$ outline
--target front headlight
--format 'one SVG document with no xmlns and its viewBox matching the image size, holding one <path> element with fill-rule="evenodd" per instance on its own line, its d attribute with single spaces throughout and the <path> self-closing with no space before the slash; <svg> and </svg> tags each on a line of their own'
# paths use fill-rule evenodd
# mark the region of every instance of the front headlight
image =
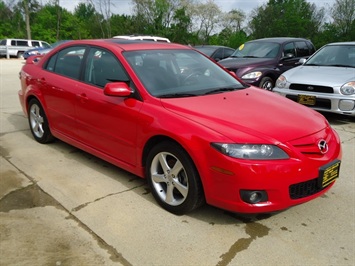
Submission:
<svg viewBox="0 0 355 266">
<path fill-rule="evenodd" d="M 255 79 L 261 76 L 262 74 L 262 72 L 258 72 L 260 71 L 256 72 L 253 72 L 246 74 L 241 77 L 243 79 Z"/>
<path fill-rule="evenodd" d="M 283 150 L 278 147 L 274 145 L 264 144 L 239 144 L 217 143 L 212 143 L 211 146 L 216 149 L 223 154 L 232 157 L 241 159 L 258 160 L 269 160 L 288 159 L 289 157 Z"/>
<path fill-rule="evenodd" d="M 342 87 L 341 85 L 340 92 L 344 95 L 351 95 L 355 94 L 355 81 L 354 81 L 346 83 Z"/>
<path fill-rule="evenodd" d="M 279 88 L 285 88 L 287 83 L 287 81 L 285 77 L 286 76 L 281 75 L 276 81 L 276 82 L 275 86 Z"/>
</svg>

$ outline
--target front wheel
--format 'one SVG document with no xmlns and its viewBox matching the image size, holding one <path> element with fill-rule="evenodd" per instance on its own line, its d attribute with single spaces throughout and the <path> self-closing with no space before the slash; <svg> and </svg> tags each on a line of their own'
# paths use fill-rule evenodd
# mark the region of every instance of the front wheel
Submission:
<svg viewBox="0 0 355 266">
<path fill-rule="evenodd" d="M 172 213 L 179 215 L 181 215 L 196 209 L 204 203 L 204 198 L 202 185 L 196 168 L 192 160 L 185 150 L 177 144 L 173 142 L 166 141 L 159 144 L 152 149 L 147 157 L 146 174 L 153 195 L 156 200 L 163 208 Z"/>
<path fill-rule="evenodd" d="M 37 142 L 44 144 L 50 142 L 54 140 L 54 138 L 50 131 L 48 121 L 42 106 L 37 99 L 33 99 L 29 101 L 28 110 L 28 119 L 30 128 L 33 136 Z"/>
<path fill-rule="evenodd" d="M 265 77 L 263 78 L 262 78 L 260 82 L 259 87 L 267 90 L 272 91 L 274 87 L 274 83 L 273 79 L 272 79 L 269 77 Z"/>
</svg>

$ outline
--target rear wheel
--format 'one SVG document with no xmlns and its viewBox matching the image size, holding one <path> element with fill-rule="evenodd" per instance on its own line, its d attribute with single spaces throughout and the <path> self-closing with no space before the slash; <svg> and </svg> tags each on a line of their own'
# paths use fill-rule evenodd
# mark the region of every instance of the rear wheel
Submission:
<svg viewBox="0 0 355 266">
<path fill-rule="evenodd" d="M 202 205 L 204 201 L 203 189 L 201 183 L 197 170 L 192 160 L 185 150 L 177 144 L 173 142 L 165 141 L 154 147 L 150 152 L 147 158 L 146 175 L 154 197 L 161 206 L 168 211 L 178 215 L 182 215 L 195 209 Z"/>
<path fill-rule="evenodd" d="M 259 86 L 261 88 L 271 91 L 273 90 L 275 84 L 274 83 L 273 79 L 272 79 L 269 77 L 265 77 L 261 79 Z"/>
<path fill-rule="evenodd" d="M 22 59 L 23 59 L 23 52 L 20 52 L 20 50 L 17 54 L 17 58 Z"/>
<path fill-rule="evenodd" d="M 54 140 L 54 138 L 50 131 L 48 121 L 42 106 L 37 99 L 33 99 L 29 101 L 28 110 L 28 118 L 29 124 L 32 134 L 36 141 L 43 144 L 46 143 L 50 142 Z"/>
</svg>

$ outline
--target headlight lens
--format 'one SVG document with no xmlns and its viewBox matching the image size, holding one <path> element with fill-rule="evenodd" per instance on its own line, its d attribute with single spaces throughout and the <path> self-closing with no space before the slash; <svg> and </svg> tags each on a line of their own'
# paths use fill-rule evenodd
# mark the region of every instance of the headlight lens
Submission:
<svg viewBox="0 0 355 266">
<path fill-rule="evenodd" d="M 287 81 L 285 77 L 286 76 L 281 75 L 277 80 L 275 85 L 277 86 L 275 87 L 281 88 L 285 88 L 287 83 Z"/>
<path fill-rule="evenodd" d="M 351 95 L 355 94 L 355 81 L 351 82 L 349 82 L 345 84 L 340 88 L 340 92 L 344 95 Z"/>
<path fill-rule="evenodd" d="M 220 152 L 228 156 L 241 159 L 258 160 L 269 160 L 288 159 L 289 157 L 283 150 L 278 147 L 274 145 L 264 144 L 239 144 L 217 143 L 212 143 L 211 145 Z"/>
<path fill-rule="evenodd" d="M 242 76 L 242 79 L 255 79 L 261 76 L 262 74 L 262 72 L 253 72 L 246 74 Z"/>
</svg>

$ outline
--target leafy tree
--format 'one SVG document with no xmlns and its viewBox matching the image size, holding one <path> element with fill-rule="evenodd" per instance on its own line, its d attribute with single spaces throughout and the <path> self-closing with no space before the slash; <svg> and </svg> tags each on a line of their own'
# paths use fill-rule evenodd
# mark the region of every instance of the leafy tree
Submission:
<svg viewBox="0 0 355 266">
<path fill-rule="evenodd" d="M 169 34 L 167 36 L 171 41 L 181 43 L 188 44 L 190 43 L 192 38 L 192 34 L 188 31 L 191 27 L 191 19 L 189 15 L 188 15 L 186 11 L 186 7 L 182 7 L 178 9 L 175 12 L 172 25 L 171 25 Z"/>
<path fill-rule="evenodd" d="M 354 36 L 355 30 L 355 0 L 336 0 L 335 3 L 331 9 L 331 16 L 334 22 L 333 21 L 334 26 L 338 29 L 338 37 L 345 41 L 351 41 L 355 40 L 355 34 Z"/>
<path fill-rule="evenodd" d="M 74 12 L 74 17 L 76 18 L 78 22 L 77 29 L 78 39 L 97 38 L 101 37 L 102 35 L 102 29 L 101 22 L 102 16 L 99 15 L 96 11 L 95 7 L 91 4 L 80 3 L 75 9 Z"/>
<path fill-rule="evenodd" d="M 191 16 L 193 19 L 193 24 L 195 25 L 196 35 L 200 38 L 202 42 L 207 44 L 210 36 L 213 32 L 217 30 L 223 14 L 219 7 L 215 4 L 213 0 L 209 0 L 205 3 L 198 3 L 193 6 L 189 7 L 191 11 Z"/>
<path fill-rule="evenodd" d="M 306 0 L 269 0 L 268 3 L 252 11 L 252 18 L 249 25 L 252 31 L 252 37 L 255 38 L 271 37 L 286 36 L 310 38 L 317 34 L 322 24 L 324 16 L 324 9 L 317 10 L 316 5 L 308 3 Z"/>
<path fill-rule="evenodd" d="M 132 16 L 122 15 L 112 15 L 110 19 L 110 21 L 112 33 L 113 36 L 120 35 L 131 35 L 131 34 L 136 32 L 136 30 L 134 24 L 132 23 L 133 19 L 133 17 Z"/>
</svg>

